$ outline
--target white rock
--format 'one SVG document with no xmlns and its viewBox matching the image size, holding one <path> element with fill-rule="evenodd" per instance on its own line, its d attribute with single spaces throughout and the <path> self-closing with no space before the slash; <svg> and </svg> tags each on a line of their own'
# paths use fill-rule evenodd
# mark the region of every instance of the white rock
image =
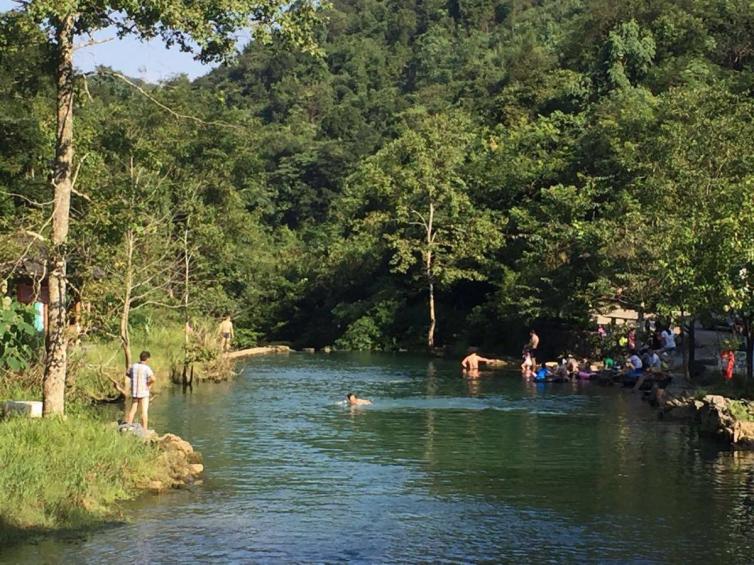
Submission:
<svg viewBox="0 0 754 565">
<path fill-rule="evenodd" d="M 23 415 L 32 418 L 38 418 L 42 416 L 43 403 L 40 401 L 5 401 L 3 404 L 3 413 L 7 415 Z"/>
</svg>

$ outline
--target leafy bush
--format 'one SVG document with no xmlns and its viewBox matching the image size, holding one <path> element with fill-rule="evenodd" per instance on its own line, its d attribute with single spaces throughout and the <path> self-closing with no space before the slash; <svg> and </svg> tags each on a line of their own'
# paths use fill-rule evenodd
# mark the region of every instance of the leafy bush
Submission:
<svg viewBox="0 0 754 565">
<path fill-rule="evenodd" d="M 374 319 L 367 315 L 358 319 L 349 325 L 345 332 L 335 343 L 338 349 L 365 351 L 378 349 L 382 336 L 380 329 Z"/>
<path fill-rule="evenodd" d="M 373 306 L 368 312 L 349 324 L 343 335 L 335 342 L 335 346 L 340 349 L 363 351 L 391 350 L 396 348 L 395 338 L 389 336 L 393 335 L 392 328 L 398 307 L 398 302 L 391 300 L 385 300 Z"/>
<path fill-rule="evenodd" d="M 235 333 L 235 339 L 233 345 L 236 349 L 243 349 L 253 347 L 257 345 L 260 336 L 260 332 L 246 328 L 236 328 Z"/>
<path fill-rule="evenodd" d="M 34 307 L 24 305 L 5 296 L 0 304 L 0 369 L 9 369 L 15 372 L 25 369 L 34 356 L 35 350 L 41 341 L 34 326 Z"/>
</svg>

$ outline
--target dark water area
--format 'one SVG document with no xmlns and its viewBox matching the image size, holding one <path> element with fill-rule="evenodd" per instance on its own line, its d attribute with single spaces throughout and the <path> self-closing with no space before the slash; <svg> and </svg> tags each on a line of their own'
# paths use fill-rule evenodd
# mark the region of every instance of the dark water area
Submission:
<svg viewBox="0 0 754 565">
<path fill-rule="evenodd" d="M 663 563 L 667 562 L 754 563 L 754 454 L 728 452 L 700 439 L 683 425 L 658 422 L 654 411 L 628 390 L 589 384 L 531 385 L 510 372 L 490 372 L 473 382 L 461 378 L 458 363 L 407 355 L 343 354 L 321 355 L 293 354 L 251 360 L 233 383 L 201 385 L 186 395 L 178 389 L 159 396 L 152 405 L 151 422 L 159 432 L 172 431 L 189 440 L 204 456 L 207 482 L 194 490 L 144 497 L 124 507 L 129 523 L 26 543 L 0 553 L 2 563 L 265 562 L 573 562 Z M 342 402 L 348 390 L 375 401 L 373 406 L 349 408 Z"/>
</svg>

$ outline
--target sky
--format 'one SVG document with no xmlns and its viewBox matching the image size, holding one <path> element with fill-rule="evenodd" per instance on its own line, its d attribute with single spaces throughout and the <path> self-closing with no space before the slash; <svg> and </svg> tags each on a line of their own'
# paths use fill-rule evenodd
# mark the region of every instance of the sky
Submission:
<svg viewBox="0 0 754 565">
<path fill-rule="evenodd" d="M 191 54 L 182 52 L 176 47 L 167 50 L 162 40 L 156 39 L 143 43 L 132 37 L 118 40 L 113 31 L 105 29 L 95 34 L 94 39 L 98 41 L 113 38 L 111 41 L 76 50 L 74 54 L 74 65 L 83 72 L 92 70 L 99 65 L 109 66 L 129 76 L 153 83 L 168 79 L 179 74 L 186 74 L 192 79 L 205 74 L 212 69 L 214 65 L 204 65 L 194 60 Z M 11 0 L 0 0 L 0 12 L 11 10 L 18 5 Z M 76 43 L 84 43 L 89 39 L 81 36 Z"/>
</svg>

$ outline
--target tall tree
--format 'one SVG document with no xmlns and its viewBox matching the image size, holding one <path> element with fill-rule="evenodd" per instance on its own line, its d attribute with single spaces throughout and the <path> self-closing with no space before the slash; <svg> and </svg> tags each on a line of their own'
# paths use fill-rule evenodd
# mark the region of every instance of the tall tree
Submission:
<svg viewBox="0 0 754 565">
<path fill-rule="evenodd" d="M 197 58 L 205 61 L 222 60 L 232 53 L 236 39 L 234 34 L 239 28 L 253 26 L 262 34 L 280 33 L 300 46 L 311 49 L 310 33 L 314 22 L 315 7 L 307 2 L 296 4 L 294 9 L 287 9 L 291 4 L 280 0 L 118 0 L 111 2 L 103 0 L 18 0 L 19 11 L 32 21 L 47 28 L 56 52 L 57 124 L 53 178 L 54 203 L 51 245 L 49 252 L 49 277 L 50 301 L 43 394 L 45 415 L 63 414 L 67 358 L 65 334 L 67 323 L 67 256 L 66 249 L 69 227 L 71 198 L 75 180 L 73 116 L 75 88 L 73 58 L 75 38 L 111 26 L 119 36 L 135 35 L 143 40 L 159 36 L 169 45 L 177 44 L 183 50 L 196 52 Z"/>
<path fill-rule="evenodd" d="M 455 116 L 438 115 L 412 117 L 417 123 L 367 161 L 352 177 L 346 199 L 346 210 L 355 213 L 355 229 L 380 230 L 383 234 L 390 251 L 392 270 L 420 280 L 427 294 L 428 323 L 426 341 L 428 347 L 434 347 L 437 323 L 436 296 L 437 287 L 451 284 L 460 280 L 481 280 L 479 266 L 494 249 L 500 237 L 490 212 L 475 205 L 462 175 L 462 169 L 474 138 L 471 121 Z"/>
</svg>

